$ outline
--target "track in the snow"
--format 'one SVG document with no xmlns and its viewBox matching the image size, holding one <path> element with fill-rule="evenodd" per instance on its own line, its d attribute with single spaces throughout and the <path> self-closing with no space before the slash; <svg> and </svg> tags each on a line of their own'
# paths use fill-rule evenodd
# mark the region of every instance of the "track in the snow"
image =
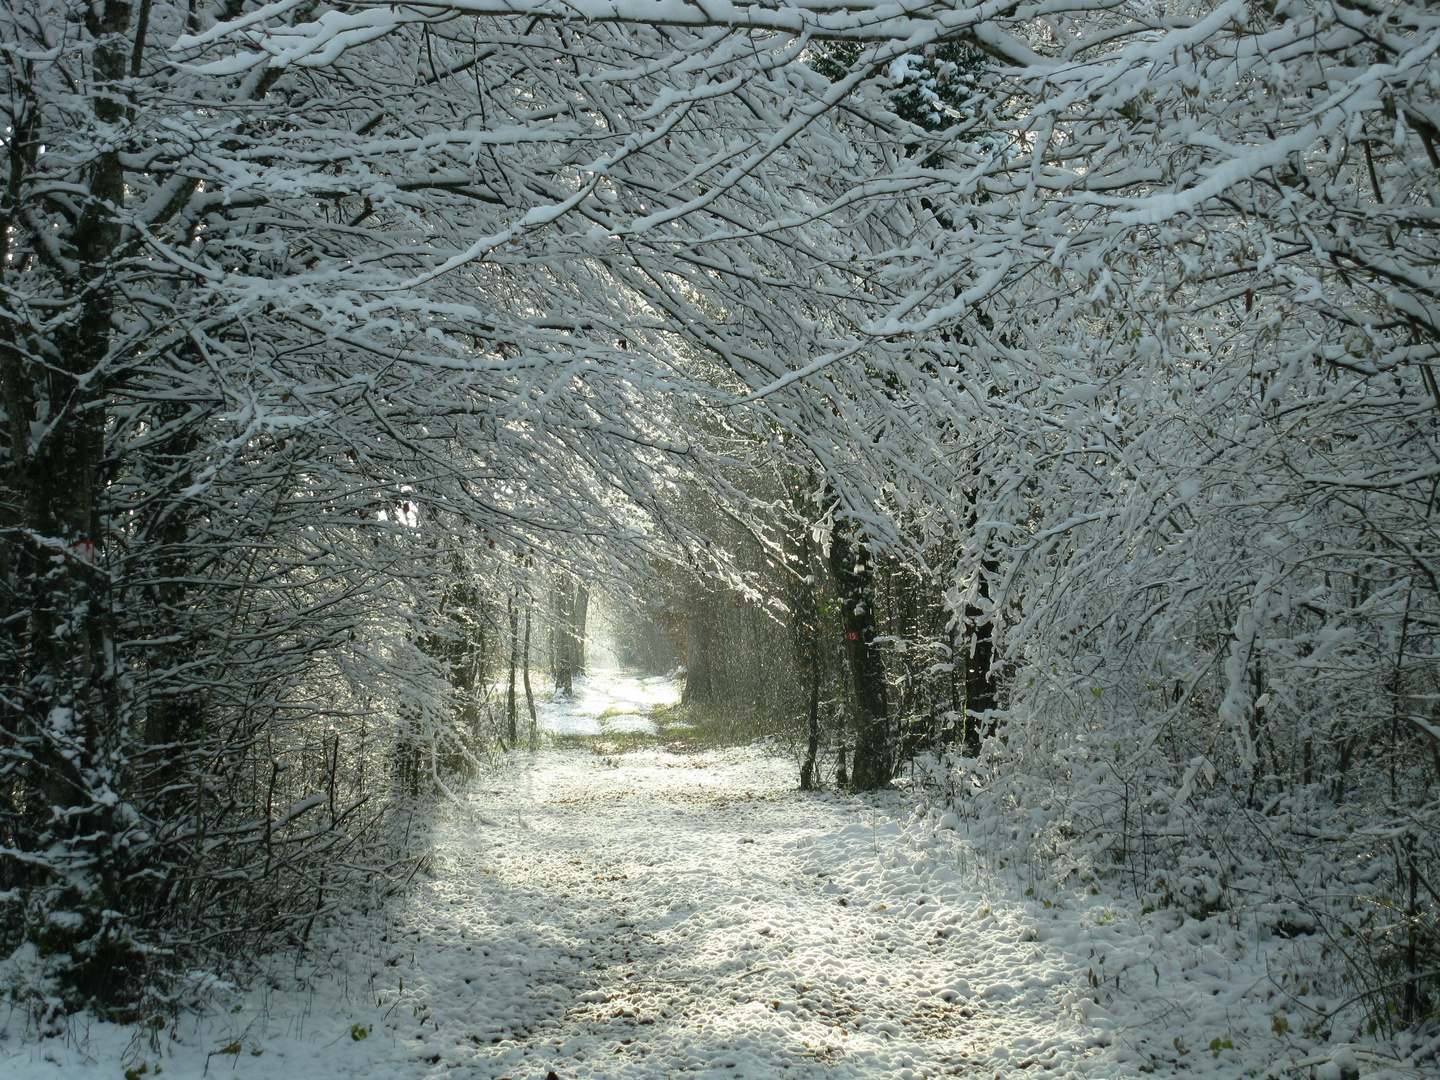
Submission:
<svg viewBox="0 0 1440 1080">
<path fill-rule="evenodd" d="M 400 949 L 405 989 L 387 1024 L 396 1058 L 432 1065 L 438 1074 L 485 1077 L 635 1078 L 821 1076 L 910 1077 L 965 1072 L 1001 1044 L 1021 1052 L 1046 1040 L 1035 1039 L 1035 1013 L 1056 1011 L 1044 977 L 975 1000 L 965 975 L 976 964 L 971 933 L 956 933 L 958 918 L 925 892 L 927 861 L 904 842 L 892 820 L 902 807 L 795 792 L 793 763 L 751 749 L 688 755 L 653 752 L 606 759 L 583 751 L 548 751 L 518 760 L 440 827 L 433 873 L 407 905 Z M 864 887 L 872 877 L 909 877 L 916 904 L 875 903 Z M 1006 933 L 1005 949 L 1024 965 L 1037 950 Z"/>
</svg>

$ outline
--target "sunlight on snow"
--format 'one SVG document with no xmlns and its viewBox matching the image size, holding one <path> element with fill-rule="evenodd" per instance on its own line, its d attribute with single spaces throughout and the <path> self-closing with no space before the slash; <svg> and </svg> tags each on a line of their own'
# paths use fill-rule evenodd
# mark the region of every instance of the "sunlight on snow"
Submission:
<svg viewBox="0 0 1440 1080">
<path fill-rule="evenodd" d="M 654 707 L 678 703 L 681 690 L 680 682 L 667 676 L 639 677 L 622 669 L 604 669 L 574 679 L 574 696 L 568 700 L 558 698 L 543 705 L 539 711 L 539 725 L 542 730 L 556 734 L 590 735 L 623 731 L 655 732 L 655 724 L 646 716 Z"/>
</svg>

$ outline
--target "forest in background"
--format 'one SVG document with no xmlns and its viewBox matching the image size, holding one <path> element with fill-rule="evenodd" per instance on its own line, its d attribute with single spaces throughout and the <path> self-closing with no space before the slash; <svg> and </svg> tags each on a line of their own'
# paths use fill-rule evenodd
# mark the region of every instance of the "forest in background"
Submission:
<svg viewBox="0 0 1440 1080">
<path fill-rule="evenodd" d="M 1342 979 L 1370 1031 L 1434 1029 L 1440 981 L 1440 587 L 1436 558 L 1440 16 L 1416 3 L 1205 0 L 887 5 L 436 0 L 426 5 L 17 0 L 0 10 L 0 393 L 0 950 L 33 949 L 48 972 L 35 1008 L 143 1018 L 185 1007 L 260 951 L 305 948 L 317 923 L 378 905 L 407 882 L 411 836 L 436 800 L 521 736 L 532 656 L 562 688 L 581 664 L 588 595 L 606 591 L 633 611 L 637 666 L 685 664 L 687 708 L 753 712 L 797 746 L 803 783 L 882 788 L 903 770 L 923 777 L 961 813 L 999 810 L 1057 876 L 1113 875 L 1150 906 L 1250 917 L 1273 934 L 1314 937 L 1324 969 L 1285 977 Z"/>
</svg>

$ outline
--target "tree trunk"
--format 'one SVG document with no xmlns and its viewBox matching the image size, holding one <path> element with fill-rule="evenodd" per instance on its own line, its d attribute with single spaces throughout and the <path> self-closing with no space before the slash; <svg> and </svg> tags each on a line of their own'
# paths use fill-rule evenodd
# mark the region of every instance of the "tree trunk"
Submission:
<svg viewBox="0 0 1440 1080">
<path fill-rule="evenodd" d="M 1416 837 L 1413 832 L 1407 834 L 1401 847 L 1404 853 L 1401 881 L 1396 883 L 1404 887 L 1408 875 L 1408 898 L 1406 906 L 1406 935 L 1405 966 L 1407 974 L 1400 1017 L 1401 1021 L 1408 1025 L 1415 1024 L 1421 1017 L 1421 987 L 1422 975 L 1419 954 L 1419 940 L 1423 931 L 1419 921 L 1418 890 L 1420 873 L 1416 852 Z M 1433 1001 L 1428 1003 L 1433 1015 Z"/>
<path fill-rule="evenodd" d="M 974 758 L 979 754 L 983 737 L 993 735 L 994 719 L 987 720 L 987 714 L 997 707 L 997 689 L 993 671 L 993 626 L 990 614 L 978 606 L 967 604 L 965 611 L 966 646 L 965 653 L 965 706 L 963 735 L 966 755 Z M 997 563 L 988 559 L 983 561 L 978 591 L 981 599 L 989 601 L 988 575 L 997 569 Z"/>
<path fill-rule="evenodd" d="M 518 657 L 518 614 L 513 597 L 507 602 L 508 610 L 510 639 L 507 700 L 507 739 L 510 746 L 515 746 L 517 742 L 517 692 L 516 681 Z"/>
<path fill-rule="evenodd" d="M 809 656 L 809 682 L 808 719 L 806 754 L 800 770 L 800 788 L 805 791 L 814 790 L 816 786 L 815 777 L 819 745 L 820 726 L 819 718 L 820 678 L 817 659 L 818 643 Z"/>
<path fill-rule="evenodd" d="M 17 496 L 17 521 L 8 539 L 18 550 L 14 614 L 22 614 L 16 670 L 7 676 L 9 705 L 21 713 L 9 756 L 22 763 L 13 775 L 19 802 L 12 842 L 30 856 L 16 874 L 31 891 L 26 907 L 32 937 L 46 953 L 71 957 L 63 978 L 82 999 L 108 1004 L 118 1001 L 143 963 L 131 945 L 124 913 L 133 909 L 126 885 L 138 854 L 147 848 L 126 797 L 129 781 L 126 734 L 128 728 L 112 634 L 110 580 L 102 555 L 106 421 L 112 367 L 113 257 L 121 233 L 115 210 L 126 198 L 118 145 L 102 139 L 84 175 L 85 191 L 66 193 L 67 225 L 30 243 L 31 250 L 69 250 L 68 261 L 51 265 L 56 289 L 48 334 L 27 331 L 7 320 L 0 336 L 0 386 L 5 412 L 6 480 Z M 123 95 L 131 5 L 109 0 L 78 8 L 92 46 L 87 82 L 76 88 L 77 106 L 87 93 L 97 126 L 113 130 L 124 121 Z M 20 117 L 9 139 L 7 210 L 33 179 L 44 119 L 30 102 L 13 102 L 10 117 Z M 6 215 L 4 238 L 27 225 Z M 47 917 L 60 910 L 82 916 L 64 921 Z M 12 270 L 7 253 L 0 274 Z"/>
<path fill-rule="evenodd" d="M 573 694 L 573 680 L 576 675 L 583 675 L 583 634 L 589 598 L 588 591 L 579 581 L 564 575 L 555 584 L 555 625 L 552 635 L 552 668 L 557 693 L 569 696 Z"/>
<path fill-rule="evenodd" d="M 572 669 L 576 675 L 584 676 L 587 672 L 586 640 L 588 620 L 588 612 L 590 596 L 588 589 L 583 583 L 577 580 L 574 587 L 574 598 L 572 610 L 572 628 L 571 641 L 573 649 Z"/>
<path fill-rule="evenodd" d="M 692 607 L 686 622 L 686 679 L 681 701 L 684 706 L 703 706 L 712 704 L 715 698 L 711 664 L 712 635 L 708 612 L 703 606 L 703 600 Z"/>
<path fill-rule="evenodd" d="M 802 574 L 798 576 L 791 591 L 791 603 L 795 634 L 795 649 L 808 685 L 806 753 L 800 768 L 800 789 L 807 791 L 817 788 L 817 772 L 820 737 L 820 699 L 822 672 L 821 614 L 819 600 L 819 574 L 810 537 L 809 522 L 804 522 L 800 532 L 797 559 Z M 799 502 L 792 494 L 792 501 Z"/>
<path fill-rule="evenodd" d="M 839 588 L 846 660 L 851 682 L 856 732 L 851 764 L 850 787 L 858 791 L 883 789 L 894 775 L 884 668 L 874 645 L 875 625 L 873 566 L 867 544 L 855 535 L 853 524 L 837 520 L 830 539 L 829 566 Z"/>
<path fill-rule="evenodd" d="M 538 739 L 538 717 L 530 678 L 531 636 L 531 611 L 527 605 L 521 668 L 523 675 L 523 684 L 527 707 L 530 719 L 529 748 L 533 752 L 537 749 Z"/>
<path fill-rule="evenodd" d="M 996 707 L 996 690 L 991 668 L 993 660 L 992 628 L 989 621 L 979 622 L 980 610 L 972 606 L 966 606 L 967 620 L 972 620 L 969 647 L 965 659 L 965 710 L 963 735 L 966 754 L 971 757 L 979 756 L 982 741 L 981 726 L 984 721 L 984 714 Z"/>
<path fill-rule="evenodd" d="M 556 581 L 554 588 L 554 623 L 551 633 L 551 668 L 556 693 L 566 696 L 573 695 L 573 680 L 572 651 L 570 646 L 571 598 L 568 581 L 562 578 Z"/>
</svg>

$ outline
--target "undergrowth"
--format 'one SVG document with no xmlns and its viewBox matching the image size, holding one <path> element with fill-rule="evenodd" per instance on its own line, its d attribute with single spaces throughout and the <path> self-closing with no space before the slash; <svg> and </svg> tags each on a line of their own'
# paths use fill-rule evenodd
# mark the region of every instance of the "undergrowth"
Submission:
<svg viewBox="0 0 1440 1080">
<path fill-rule="evenodd" d="M 663 749 L 678 753 L 690 753 L 750 745 L 773 737 L 773 723 L 759 716 L 676 705 L 656 706 L 645 715 L 655 726 L 655 731 L 603 731 L 598 734 L 565 733 L 546 736 L 551 745 L 562 748 L 587 749 L 598 755 L 611 756 L 645 750 Z M 603 729 L 606 719 L 616 714 L 613 710 L 599 716 Z"/>
</svg>

